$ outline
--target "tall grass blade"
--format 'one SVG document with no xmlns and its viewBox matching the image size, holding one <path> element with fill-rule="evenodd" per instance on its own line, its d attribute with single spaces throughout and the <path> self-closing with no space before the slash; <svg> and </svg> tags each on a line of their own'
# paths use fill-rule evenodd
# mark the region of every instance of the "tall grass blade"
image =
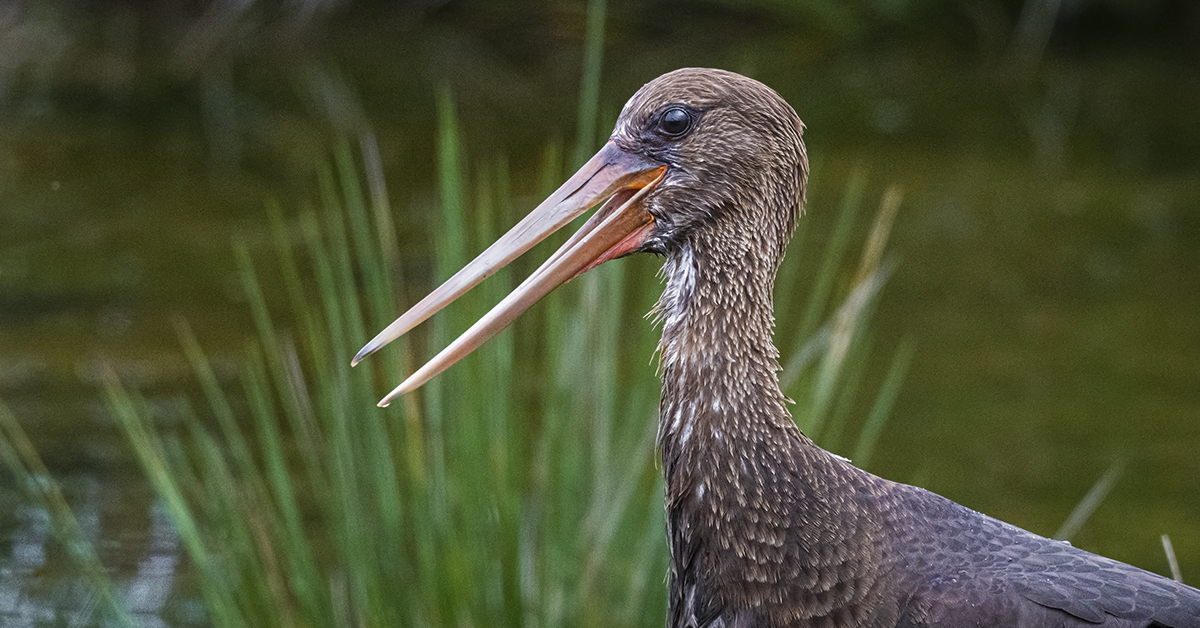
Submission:
<svg viewBox="0 0 1200 628">
<path fill-rule="evenodd" d="M 596 136 L 598 132 L 598 121 L 600 85 L 607 0 L 588 0 L 587 9 L 585 45 L 582 69 L 577 128 L 577 138 L 573 162 L 574 167 L 582 166 L 596 148 Z"/>
<path fill-rule="evenodd" d="M 827 426 L 826 421 L 839 389 L 846 391 L 845 386 L 841 386 L 848 356 L 853 352 L 862 351 L 861 347 L 865 342 L 862 331 L 873 310 L 878 290 L 865 293 L 870 298 L 859 301 L 850 301 L 855 307 L 841 308 L 834 317 L 828 345 L 819 370 L 813 394 L 812 408 L 808 414 L 807 432 L 811 438 L 819 440 Z M 862 254 L 855 280 L 855 285 L 860 285 L 870 280 L 880 269 L 884 251 L 901 199 L 901 193 L 893 186 L 885 193 Z M 842 426 L 835 423 L 832 428 L 835 433 L 840 434 Z"/>
<path fill-rule="evenodd" d="M 93 545 L 67 503 L 58 484 L 53 479 L 27 435 L 7 405 L 0 399 L 0 460 L 18 480 L 18 485 L 26 499 L 42 508 L 49 516 L 54 536 L 62 546 L 97 599 L 101 616 L 119 626 L 135 628 L 138 624 L 102 565 Z M 76 624 L 88 621 L 88 617 L 76 617 Z M 93 603 L 80 605 L 85 609 L 94 608 Z"/>
<path fill-rule="evenodd" d="M 1161 540 L 1165 554 L 1167 558 L 1172 578 L 1177 582 L 1182 583 L 1183 581 L 1180 566 L 1171 541 L 1169 535 L 1163 533 Z"/>
<path fill-rule="evenodd" d="M 863 196 L 865 177 L 860 171 L 855 171 L 847 182 L 842 202 L 839 206 L 836 222 L 815 276 L 815 282 L 807 300 L 797 335 L 798 342 L 803 342 L 818 326 L 821 314 L 829 300 L 834 287 L 834 280 Z"/>
<path fill-rule="evenodd" d="M 861 468 L 868 468 L 870 464 L 876 445 L 896 399 L 915 352 L 915 341 L 906 337 L 897 349 L 864 424 L 852 455 L 852 460 Z"/>
<path fill-rule="evenodd" d="M 1075 507 L 1059 529 L 1052 537 L 1057 540 L 1070 540 L 1079 530 L 1107 495 L 1123 472 L 1126 464 L 1126 460 L 1122 458 L 1113 462 L 1107 470 L 1096 482 Z"/>
<path fill-rule="evenodd" d="M 855 287 L 841 303 L 830 320 L 809 336 L 807 342 L 803 343 L 790 357 L 784 354 L 784 367 L 780 378 L 781 388 L 786 391 L 796 386 L 809 366 L 817 362 L 827 351 L 833 334 L 834 323 L 844 310 L 861 309 L 877 297 L 894 269 L 894 264 L 886 262 L 864 281 Z"/>
<path fill-rule="evenodd" d="M 201 592 L 210 621 L 216 626 L 232 626 L 243 620 L 230 601 L 227 577 L 212 560 L 201 531 L 202 526 L 189 504 L 183 482 L 191 475 L 168 462 L 168 450 L 173 449 L 165 439 L 154 432 L 148 415 L 135 396 L 122 388 L 114 374 L 108 380 L 105 389 L 110 411 L 124 431 L 143 470 L 165 507 L 187 553 L 198 573 Z"/>
</svg>

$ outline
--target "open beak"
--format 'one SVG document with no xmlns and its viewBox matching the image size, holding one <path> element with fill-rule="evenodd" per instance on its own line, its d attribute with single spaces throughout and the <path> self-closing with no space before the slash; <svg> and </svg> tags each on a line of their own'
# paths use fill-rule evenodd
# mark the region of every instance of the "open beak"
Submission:
<svg viewBox="0 0 1200 628">
<path fill-rule="evenodd" d="M 384 408 L 395 398 L 419 387 L 499 333 L 527 309 L 558 286 L 604 262 L 635 251 L 647 238 L 653 227 L 653 217 L 644 209 L 643 199 L 663 178 L 667 167 L 622 150 L 610 141 L 573 176 L 514 227 L 471 262 L 382 331 L 362 348 L 352 361 L 352 366 L 422 322 L 492 274 L 596 204 L 605 203 L 570 239 L 519 286 L 457 339 L 383 398 L 378 405 Z"/>
</svg>

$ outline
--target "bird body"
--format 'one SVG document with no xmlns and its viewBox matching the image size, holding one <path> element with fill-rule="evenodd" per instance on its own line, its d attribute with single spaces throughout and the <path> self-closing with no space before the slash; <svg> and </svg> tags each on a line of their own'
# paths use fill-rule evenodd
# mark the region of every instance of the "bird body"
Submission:
<svg viewBox="0 0 1200 628">
<path fill-rule="evenodd" d="M 922 489 L 881 479 L 817 447 L 794 423 L 778 381 L 778 353 L 773 344 L 772 294 L 775 275 L 804 202 L 807 166 L 800 119 L 779 95 L 757 81 L 726 71 L 689 68 L 669 73 L 643 86 L 626 105 L 606 148 L 510 233 L 368 344 L 355 361 L 413 326 L 587 207 L 605 202 L 584 227 L 499 306 L 383 400 L 415 388 L 508 324 L 516 315 L 554 287 L 606 260 L 641 251 L 663 255 L 666 286 L 655 310 L 662 322 L 661 358 L 663 383 L 658 430 L 665 482 L 667 536 L 670 552 L 668 627 L 675 628 L 900 628 L 1066 628 L 1078 626 L 1200 628 L 1200 591 L 1165 578 L 1016 528 Z"/>
<path fill-rule="evenodd" d="M 713 471 L 685 481 L 677 474 L 681 459 L 663 465 L 668 477 L 667 525 L 671 553 L 669 626 L 770 626 L 1083 627 L 1200 626 L 1200 592 L 1165 578 L 1037 535 L 974 511 L 925 490 L 875 477 L 820 449 L 796 431 L 771 434 L 787 443 L 707 442 L 710 453 L 683 457 Z M 745 454 L 768 447 L 773 455 L 755 459 Z"/>
</svg>

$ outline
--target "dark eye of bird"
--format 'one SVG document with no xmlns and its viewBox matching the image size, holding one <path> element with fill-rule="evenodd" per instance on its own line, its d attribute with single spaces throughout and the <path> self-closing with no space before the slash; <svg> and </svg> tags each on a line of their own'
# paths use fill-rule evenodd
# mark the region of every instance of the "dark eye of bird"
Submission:
<svg viewBox="0 0 1200 628">
<path fill-rule="evenodd" d="M 664 112 L 660 121 L 659 127 L 663 134 L 672 137 L 680 137 L 691 129 L 692 122 L 692 117 L 689 111 L 682 107 L 672 107 Z"/>
</svg>

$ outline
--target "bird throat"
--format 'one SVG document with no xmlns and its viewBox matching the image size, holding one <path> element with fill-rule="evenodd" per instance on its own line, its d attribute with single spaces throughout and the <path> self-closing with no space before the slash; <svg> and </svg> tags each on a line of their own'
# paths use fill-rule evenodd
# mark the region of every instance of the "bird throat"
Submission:
<svg viewBox="0 0 1200 628">
<path fill-rule="evenodd" d="M 772 291 L 778 259 L 751 249 L 755 239 L 723 238 L 719 246 L 685 245 L 663 265 L 667 283 L 657 309 L 662 322 L 661 360 L 662 394 L 659 410 L 659 436 L 666 493 L 667 542 L 671 547 L 671 627 L 688 625 L 686 618 L 740 609 L 756 617 L 773 617 L 769 624 L 792 623 L 784 617 L 833 615 L 860 605 L 876 578 L 877 553 L 869 538 L 874 527 L 858 520 L 855 511 L 835 508 L 839 490 L 845 491 L 845 468 L 802 434 L 792 419 L 779 386 L 779 354 L 773 343 Z M 793 603 L 810 598 L 825 587 L 820 582 L 847 582 L 848 586 L 820 594 L 822 603 L 800 608 Z M 833 562 L 819 548 L 836 548 Z"/>
<path fill-rule="evenodd" d="M 723 443 L 736 442 L 753 435 L 787 438 L 800 435 L 788 413 L 778 382 L 778 353 L 771 340 L 773 325 L 771 293 L 777 264 L 774 260 L 762 260 L 761 268 L 746 262 L 755 259 L 748 240 L 730 238 L 714 244 L 702 241 L 687 242 L 663 264 L 666 286 L 656 309 L 663 326 L 660 348 L 663 389 L 660 407 L 659 440 L 666 463 L 668 456 L 681 456 L 682 471 L 692 467 L 686 461 Z M 673 464 L 664 466 L 670 484 Z"/>
<path fill-rule="evenodd" d="M 843 471 L 835 460 L 800 432 L 791 418 L 778 382 L 778 353 L 771 341 L 773 323 L 771 295 L 777 260 L 750 251 L 735 238 L 712 248 L 687 245 L 664 264 L 667 285 L 657 308 L 664 327 L 660 346 L 663 389 L 660 406 L 659 437 L 665 482 L 668 542 L 671 550 L 672 612 L 701 612 L 686 609 L 692 601 L 704 599 L 715 607 L 756 608 L 769 614 L 787 612 L 778 587 L 820 587 L 819 582 L 868 582 L 875 554 L 862 536 L 871 528 L 833 507 Z M 826 596 L 811 612 L 820 615 L 855 604 L 868 588 L 851 587 Z M 828 557 L 808 545 L 815 538 L 854 556 L 837 556 L 836 574 L 825 562 Z"/>
</svg>

